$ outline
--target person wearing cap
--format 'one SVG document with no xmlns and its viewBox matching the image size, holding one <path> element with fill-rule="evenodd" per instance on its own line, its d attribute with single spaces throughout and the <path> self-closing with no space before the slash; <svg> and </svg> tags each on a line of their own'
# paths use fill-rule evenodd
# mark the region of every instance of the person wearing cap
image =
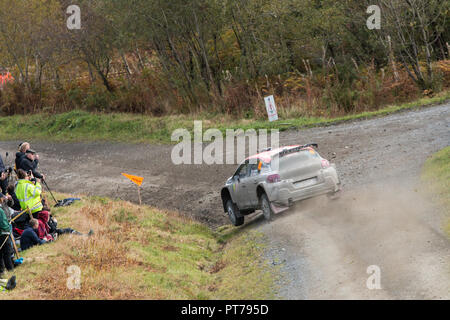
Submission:
<svg viewBox="0 0 450 320">
<path fill-rule="evenodd" d="M 31 171 L 33 177 L 45 180 L 45 176 L 37 171 L 37 166 L 38 164 L 37 159 L 37 155 L 35 151 L 31 149 L 29 149 L 25 151 L 25 155 L 20 161 L 18 169 L 21 169 L 28 173 Z"/>
</svg>

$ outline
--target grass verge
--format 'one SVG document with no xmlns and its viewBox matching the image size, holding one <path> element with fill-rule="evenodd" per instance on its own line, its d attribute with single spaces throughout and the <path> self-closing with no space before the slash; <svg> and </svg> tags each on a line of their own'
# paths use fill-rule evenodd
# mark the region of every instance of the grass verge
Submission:
<svg viewBox="0 0 450 320">
<path fill-rule="evenodd" d="M 164 212 L 145 206 L 139 206 L 122 201 L 96 197 L 88 197 L 69 207 L 52 209 L 60 227 L 71 227 L 86 234 L 92 227 L 95 233 L 92 237 L 69 235 L 61 235 L 57 241 L 32 248 L 24 252 L 25 263 L 14 270 L 19 285 L 13 291 L 0 293 L 0 299 L 265 299 L 272 298 L 273 270 L 267 268 L 263 258 L 263 243 L 260 234 L 252 231 L 236 232 L 234 228 L 225 229 L 219 233 L 215 233 L 205 226 L 169 212 Z M 66 286 L 70 276 L 67 272 L 70 266 L 78 266 L 81 271 L 81 286 L 79 290 L 71 290 Z"/>
<path fill-rule="evenodd" d="M 376 111 L 353 114 L 336 118 L 314 117 L 305 117 L 289 119 L 284 119 L 270 123 L 265 120 L 242 119 L 238 120 L 222 115 L 203 114 L 187 116 L 168 116 L 159 118 L 129 114 L 101 114 L 76 111 L 55 115 L 39 114 L 24 116 L 19 115 L 0 118 L 1 129 L 0 134 L 0 140 L 25 140 L 34 141 L 39 140 L 69 142 L 106 141 L 136 143 L 171 143 L 171 133 L 178 128 L 185 128 L 193 132 L 193 120 L 203 120 L 203 129 L 216 128 L 223 132 L 227 129 L 277 129 L 281 131 L 289 129 L 296 129 L 333 124 L 346 121 L 371 118 L 390 114 L 408 109 L 443 103 L 450 99 L 450 92 L 446 91 L 432 98 L 425 98 L 412 102 L 394 106 L 389 106 Z"/>
<path fill-rule="evenodd" d="M 425 163 L 422 174 L 422 178 L 426 183 L 430 190 L 431 194 L 435 195 L 437 201 L 443 202 L 442 203 L 446 212 L 446 223 L 444 227 L 446 232 L 450 237 L 450 146 L 449 146 L 431 156 Z"/>
</svg>

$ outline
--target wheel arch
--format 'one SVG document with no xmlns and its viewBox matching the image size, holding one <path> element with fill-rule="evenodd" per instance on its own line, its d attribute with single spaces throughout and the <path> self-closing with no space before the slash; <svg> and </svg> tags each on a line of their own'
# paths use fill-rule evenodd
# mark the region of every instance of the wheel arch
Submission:
<svg viewBox="0 0 450 320">
<path fill-rule="evenodd" d="M 257 199 L 260 199 L 261 195 L 265 193 L 267 195 L 266 191 L 263 185 L 259 184 L 261 185 L 258 185 L 256 190 L 257 194 Z"/>
<path fill-rule="evenodd" d="M 224 212 L 227 212 L 226 204 L 228 200 L 232 200 L 233 201 L 231 194 L 227 187 L 223 187 L 221 191 L 221 196 Z"/>
</svg>

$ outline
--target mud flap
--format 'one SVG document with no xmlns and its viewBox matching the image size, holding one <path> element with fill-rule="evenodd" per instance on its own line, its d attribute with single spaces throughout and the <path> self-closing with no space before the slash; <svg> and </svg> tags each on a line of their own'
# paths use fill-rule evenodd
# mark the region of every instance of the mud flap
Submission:
<svg viewBox="0 0 450 320">
<path fill-rule="evenodd" d="M 270 203 L 270 206 L 274 214 L 277 214 L 285 211 L 289 209 L 289 207 L 287 206 L 278 206 L 272 203 Z"/>
</svg>

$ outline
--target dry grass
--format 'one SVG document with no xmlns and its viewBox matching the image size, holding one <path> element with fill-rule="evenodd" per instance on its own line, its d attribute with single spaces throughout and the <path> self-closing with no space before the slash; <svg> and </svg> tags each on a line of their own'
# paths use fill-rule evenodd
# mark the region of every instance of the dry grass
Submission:
<svg viewBox="0 0 450 320">
<path fill-rule="evenodd" d="M 195 92 L 195 103 L 181 90 L 174 89 L 165 78 L 160 75 L 147 73 L 133 75 L 130 81 L 125 78 L 109 79 L 116 89 L 112 94 L 100 83 L 91 84 L 86 73 L 83 79 L 68 80 L 61 88 L 57 89 L 49 81 L 43 84 L 42 93 L 35 91 L 31 92 L 18 82 L 8 85 L 0 93 L 0 111 L 1 115 L 58 114 L 76 110 L 92 112 L 138 114 L 154 117 L 181 115 L 200 115 L 204 114 L 224 116 L 230 116 L 235 119 L 246 118 L 262 120 L 267 117 L 262 97 L 268 95 L 275 95 L 280 115 L 284 119 L 303 117 L 338 117 L 351 114 L 378 110 L 388 105 L 406 103 L 448 89 L 450 76 L 450 60 L 441 60 L 433 63 L 435 83 L 432 90 L 422 91 L 409 77 L 406 70 L 401 68 L 397 70 L 399 75 L 398 79 L 394 79 L 393 72 L 388 67 L 377 71 L 374 65 L 361 65 L 357 69 L 353 66 L 338 73 L 332 70 L 315 70 L 313 76 L 292 72 L 269 77 L 261 76 L 251 81 L 235 80 L 223 81 L 223 95 L 208 91 L 200 85 Z M 350 80 L 343 81 L 348 75 Z"/>
<path fill-rule="evenodd" d="M 219 296 L 232 299 L 245 298 L 270 298 L 272 275 L 256 262 L 261 261 L 261 252 L 253 250 L 255 240 L 243 235 L 235 236 L 225 244 L 219 243 L 217 235 L 204 226 L 172 213 L 163 212 L 147 207 L 140 207 L 130 203 L 94 197 L 85 199 L 69 207 L 57 209 L 53 212 L 61 227 L 71 227 L 86 234 L 91 228 L 96 233 L 92 236 L 63 235 L 55 242 L 31 248 L 23 253 L 26 263 L 15 269 L 18 285 L 14 291 L 2 294 L 0 298 L 11 299 L 213 299 Z M 81 289 L 68 289 L 67 282 L 70 276 L 67 272 L 70 266 L 78 266 L 81 271 Z M 248 262 L 242 260 L 241 253 L 244 253 L 255 262 L 249 277 L 249 270 L 239 273 L 240 265 Z M 234 287 L 238 283 L 245 283 L 247 289 L 236 295 Z"/>
</svg>

